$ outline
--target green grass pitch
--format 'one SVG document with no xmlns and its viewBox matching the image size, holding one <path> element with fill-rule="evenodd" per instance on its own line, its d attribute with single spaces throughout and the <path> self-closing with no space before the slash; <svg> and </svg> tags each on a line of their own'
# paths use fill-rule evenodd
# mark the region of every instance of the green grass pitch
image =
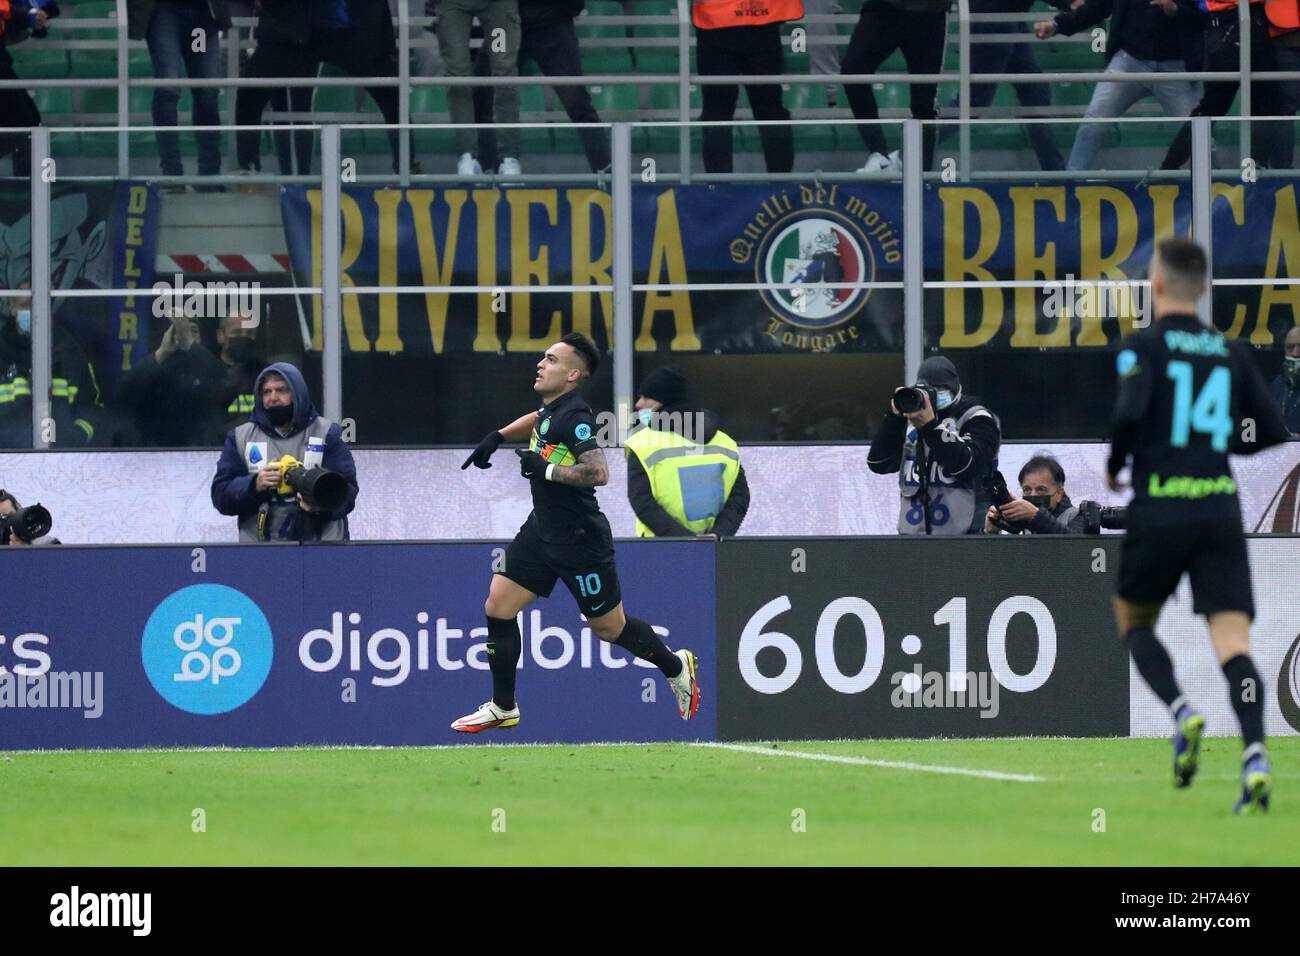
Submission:
<svg viewBox="0 0 1300 956">
<path fill-rule="evenodd" d="M 1191 790 L 1175 791 L 1170 781 L 1168 741 L 1144 739 L 1050 739 L 802 742 L 775 745 L 782 751 L 1012 774 L 1042 779 L 1002 779 L 683 744 L 504 746 L 438 748 L 16 753 L 0 755 L 1 861 L 13 865 L 690 865 L 694 864 L 857 865 L 1292 865 L 1300 843 L 1300 737 L 1273 739 L 1274 801 L 1270 815 L 1234 818 L 1240 743 L 1234 738 L 1209 738 L 1203 747 L 1201 773 Z M 205 832 L 194 830 L 201 809 Z"/>
</svg>

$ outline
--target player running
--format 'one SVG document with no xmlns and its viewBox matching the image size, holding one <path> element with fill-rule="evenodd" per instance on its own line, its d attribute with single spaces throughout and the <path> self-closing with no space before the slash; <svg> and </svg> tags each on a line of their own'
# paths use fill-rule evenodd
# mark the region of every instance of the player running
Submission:
<svg viewBox="0 0 1300 956">
<path fill-rule="evenodd" d="M 1175 679 L 1172 661 L 1153 631 L 1163 603 L 1174 592 L 1184 572 L 1189 574 L 1195 613 L 1206 616 L 1216 655 L 1229 684 L 1231 704 L 1240 724 L 1244 744 L 1241 795 L 1233 811 L 1251 813 L 1268 809 L 1272 774 L 1263 736 L 1264 685 L 1249 654 L 1249 628 L 1254 608 L 1242 518 L 1227 454 L 1252 454 L 1283 441 L 1288 434 L 1246 349 L 1198 321 L 1196 302 L 1206 290 L 1207 257 L 1199 244 L 1178 237 L 1159 241 L 1149 269 L 1155 323 L 1126 339 L 1118 357 L 1119 388 L 1107 481 L 1115 492 L 1122 487 L 1117 477 L 1132 454 L 1133 499 L 1129 508 L 1115 605 L 1118 628 L 1144 681 L 1168 707 L 1174 719 L 1174 784 L 1186 788 L 1195 776 L 1204 720 L 1183 695 Z"/>
<path fill-rule="evenodd" d="M 624 614 L 609 522 L 601 512 L 593 489 L 608 482 L 608 469 L 603 450 L 597 445 L 595 416 L 577 389 L 598 367 L 599 353 L 582 333 L 570 333 L 546 350 L 538 364 L 534 388 L 545 404 L 486 436 L 461 467 L 489 468 L 491 455 L 503 442 L 529 440 L 528 450 L 518 450 L 522 476 L 530 480 L 534 508 L 507 550 L 504 569 L 493 576 L 486 604 L 489 664 L 493 681 L 493 698 L 451 725 L 454 730 L 470 733 L 515 727 L 521 718 L 515 695 L 516 667 L 522 650 L 517 615 L 540 595 L 549 596 L 558 577 L 563 580 L 598 639 L 614 643 L 658 667 L 668 679 L 684 721 L 694 717 L 698 709 L 697 660 L 690 650 L 671 651 L 645 621 Z"/>
</svg>

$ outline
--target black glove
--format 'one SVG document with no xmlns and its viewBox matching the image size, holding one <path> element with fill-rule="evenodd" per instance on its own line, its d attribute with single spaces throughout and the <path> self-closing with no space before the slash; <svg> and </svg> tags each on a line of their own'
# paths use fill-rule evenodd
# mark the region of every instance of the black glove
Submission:
<svg viewBox="0 0 1300 956">
<path fill-rule="evenodd" d="M 499 431 L 492 431 L 485 436 L 462 465 L 462 471 L 472 464 L 481 469 L 492 468 L 490 461 L 491 456 L 504 440 Z"/>
<path fill-rule="evenodd" d="M 534 451 L 520 449 L 515 452 L 520 457 L 520 470 L 521 476 L 527 479 L 538 478 L 544 478 L 549 462 L 541 455 Z"/>
</svg>

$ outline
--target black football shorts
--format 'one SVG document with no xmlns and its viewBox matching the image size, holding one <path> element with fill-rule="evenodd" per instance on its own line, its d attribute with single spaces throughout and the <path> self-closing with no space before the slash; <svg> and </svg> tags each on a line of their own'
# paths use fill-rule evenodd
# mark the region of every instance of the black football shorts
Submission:
<svg viewBox="0 0 1300 956">
<path fill-rule="evenodd" d="M 1202 522 L 1192 519 L 1180 524 L 1133 522 L 1130 510 L 1130 524 L 1123 542 L 1117 594 L 1122 598 L 1134 604 L 1161 604 L 1175 591 L 1183 574 L 1189 574 L 1195 614 L 1208 615 L 1223 611 L 1241 611 L 1254 618 L 1254 606 L 1246 543 L 1240 524 L 1233 520 L 1214 519 Z"/>
<path fill-rule="evenodd" d="M 564 583 L 587 618 L 598 617 L 614 609 L 621 601 L 621 589 L 614 558 L 613 540 L 606 521 L 603 528 L 589 528 L 573 543 L 556 543 L 543 541 L 530 517 L 506 550 L 504 576 L 530 591 L 544 597 L 550 595 L 558 578 Z"/>
</svg>

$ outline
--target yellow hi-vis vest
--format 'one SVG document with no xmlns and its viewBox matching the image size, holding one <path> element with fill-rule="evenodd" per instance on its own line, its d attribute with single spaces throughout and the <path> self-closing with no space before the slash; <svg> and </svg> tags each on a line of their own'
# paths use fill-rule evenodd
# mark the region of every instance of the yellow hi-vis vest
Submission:
<svg viewBox="0 0 1300 956">
<path fill-rule="evenodd" d="M 636 455 L 649 478 L 653 497 L 668 514 L 696 534 L 708 532 L 723 509 L 740 469 L 739 453 L 735 441 L 723 431 L 717 431 L 707 445 L 692 441 L 675 432 L 643 426 L 630 434 L 625 445 L 627 455 Z M 644 538 L 655 535 L 638 517 L 636 524 L 637 535 Z"/>
</svg>

